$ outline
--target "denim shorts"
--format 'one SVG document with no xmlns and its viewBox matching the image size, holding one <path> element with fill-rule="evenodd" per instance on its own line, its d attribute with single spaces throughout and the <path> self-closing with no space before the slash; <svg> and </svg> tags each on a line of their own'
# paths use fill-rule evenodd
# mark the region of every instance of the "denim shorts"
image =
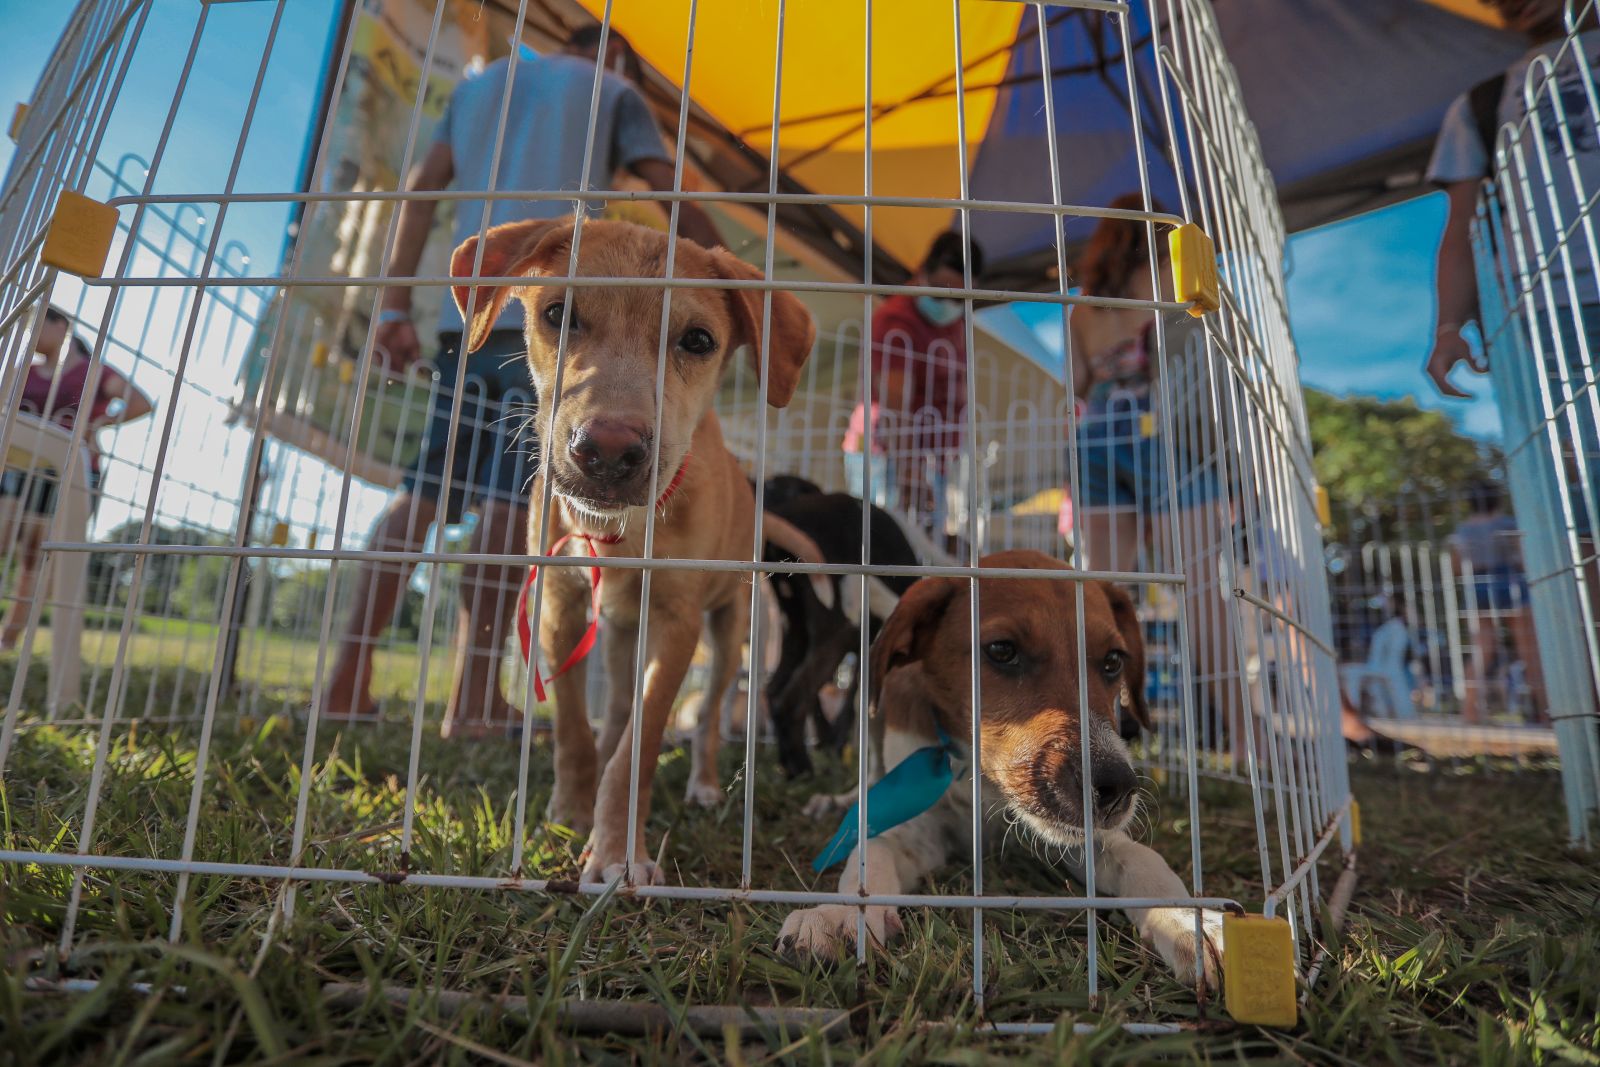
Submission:
<svg viewBox="0 0 1600 1067">
<path fill-rule="evenodd" d="M 1167 477 L 1168 467 L 1164 442 L 1156 427 L 1149 393 L 1097 390 L 1091 396 L 1087 413 L 1078 421 L 1079 503 L 1083 508 L 1126 509 L 1148 515 L 1167 512 L 1170 499 Z M 1179 508 L 1187 509 L 1216 499 L 1220 494 L 1214 472 L 1208 466 L 1184 470 L 1184 454 L 1180 451 L 1176 492 Z"/>
<path fill-rule="evenodd" d="M 54 514 L 58 492 L 57 471 L 47 468 L 40 468 L 30 471 L 9 468 L 0 472 L 0 498 L 20 498 L 25 511 L 36 516 L 49 516 Z M 101 472 L 90 467 L 88 472 L 89 508 L 91 516 L 97 512 L 101 499 Z"/>
<path fill-rule="evenodd" d="M 420 452 L 409 466 L 403 483 L 408 492 L 436 502 L 442 494 L 445 470 L 451 470 L 450 496 L 442 520 L 448 524 L 459 523 L 466 508 L 490 500 L 526 508 L 529 484 L 537 466 L 537 437 L 522 415 L 532 415 L 536 395 L 525 356 L 526 342 L 521 330 L 493 331 L 483 346 L 465 358 L 465 380 L 453 456 L 449 447 L 461 334 L 440 334 L 440 352 L 434 362 L 438 374 L 426 435 Z"/>
<path fill-rule="evenodd" d="M 1484 612 L 1501 612 L 1515 610 L 1529 603 L 1529 591 L 1525 576 L 1520 573 L 1506 572 L 1475 575 L 1471 580 L 1475 602 L 1478 610 Z"/>
</svg>

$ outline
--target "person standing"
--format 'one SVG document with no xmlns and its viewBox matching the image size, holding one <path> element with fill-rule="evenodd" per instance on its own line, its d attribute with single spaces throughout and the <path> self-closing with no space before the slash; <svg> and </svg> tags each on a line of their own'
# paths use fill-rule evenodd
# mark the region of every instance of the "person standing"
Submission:
<svg viewBox="0 0 1600 1067">
<path fill-rule="evenodd" d="M 855 406 L 843 444 L 847 489 L 864 499 L 869 470 L 874 504 L 908 513 L 940 543 L 946 535 L 949 477 L 959 462 L 967 399 L 966 303 L 959 298 L 900 294 L 886 297 L 874 312 L 871 329 L 872 402 Z M 965 288 L 966 246 L 959 232 L 945 232 L 936 237 L 908 285 L 955 289 Z M 984 270 L 981 248 L 971 245 L 972 276 L 976 279 Z M 865 454 L 867 411 L 871 412 L 871 454 Z"/>
<path fill-rule="evenodd" d="M 1480 375 L 1488 369 L 1475 363 L 1463 328 L 1482 321 L 1471 233 L 1481 186 L 1490 178 L 1496 132 L 1507 123 L 1520 128 L 1529 121 L 1524 85 L 1530 67 L 1542 58 L 1554 59 L 1566 44 L 1563 0 L 1489 0 L 1508 27 L 1526 35 L 1531 49 L 1505 71 L 1461 94 L 1446 112 L 1427 172 L 1429 180 L 1443 189 L 1448 199 L 1447 217 L 1436 258 L 1437 325 L 1423 371 L 1444 397 L 1471 398 L 1450 376 L 1463 363 Z M 1600 437 L 1585 394 L 1600 356 L 1600 280 L 1581 231 L 1558 247 L 1559 231 L 1583 212 L 1571 182 L 1563 179 L 1535 192 L 1521 239 L 1533 272 L 1532 230 L 1537 229 L 1547 256 L 1549 289 L 1536 285 L 1537 310 L 1514 316 L 1508 328 L 1521 330 L 1528 359 L 1542 355 L 1552 401 L 1559 408 L 1570 393 L 1578 398 L 1580 428 L 1575 434 L 1567 419 L 1558 417 L 1567 487 L 1579 536 L 1592 540 L 1590 503 L 1582 489 L 1585 482 L 1600 495 Z M 1600 69 L 1600 30 L 1591 11 L 1574 42 L 1581 55 L 1564 59 L 1552 72 L 1552 87 L 1540 95 L 1530 136 L 1543 138 L 1554 167 L 1565 170 L 1561 123 L 1548 96 L 1559 95 L 1579 181 L 1589 193 L 1600 186 L 1600 147 L 1580 65 Z M 1561 224 L 1552 219 L 1547 196 L 1559 200 Z M 1509 269 L 1518 255 L 1508 248 L 1503 252 Z M 1507 228 L 1506 240 L 1520 239 Z"/>
<path fill-rule="evenodd" d="M 607 191 L 618 172 L 630 172 L 658 191 L 672 190 L 674 169 L 659 129 L 638 91 L 620 76 L 606 72 L 593 93 L 601 32 L 594 26 L 574 33 L 561 54 L 535 57 L 521 50 L 490 64 L 480 75 L 456 86 L 424 157 L 407 178 L 406 190 L 579 191 L 593 104 L 594 141 L 587 188 Z M 461 312 L 446 298 L 438 323 L 437 388 L 424 444 L 398 495 L 378 521 L 367 546 L 374 551 L 417 551 L 434 522 L 458 523 L 469 506 L 477 512 L 474 553 L 523 553 L 528 522 L 527 485 L 539 462 L 532 428 L 517 432 L 515 414 L 532 408 L 536 398 L 526 361 L 521 303 L 509 300 L 483 347 L 463 358 Z M 462 569 L 452 686 L 441 733 L 446 736 L 496 734 L 522 721 L 499 685 L 499 665 L 514 616 L 520 567 L 471 562 Z M 413 565 L 363 562 L 357 576 L 354 602 L 323 697 L 324 715 L 356 719 L 373 714 L 371 649 L 389 623 Z M 452 248 L 487 227 L 530 218 L 558 217 L 572 211 L 573 200 L 494 199 L 456 203 Z M 420 336 L 411 316 L 411 287 L 392 286 L 382 294 L 376 338 L 395 372 L 420 358 Z M 436 200 L 424 197 L 401 204 L 389 276 L 415 276 L 436 209 Z M 679 234 L 708 247 L 721 243 L 715 227 L 696 204 L 681 204 Z M 631 50 L 614 30 L 603 63 L 608 70 L 625 66 Z M 454 450 L 450 448 L 453 394 L 465 382 Z M 448 499 L 441 501 L 447 469 L 452 483 Z M 505 131 L 496 153 L 502 110 Z"/>
<path fill-rule="evenodd" d="M 1168 404 L 1157 404 L 1158 371 L 1154 314 L 1146 309 L 1091 304 L 1074 305 L 1068 323 L 1074 395 L 1083 413 L 1077 421 L 1078 499 L 1073 501 L 1074 516 L 1081 519 L 1081 544 L 1088 567 L 1104 571 L 1133 571 L 1141 568 L 1141 549 L 1177 551 L 1170 542 L 1170 508 L 1174 497 L 1178 506 L 1193 673 L 1207 703 L 1206 717 L 1237 740 L 1244 726 L 1244 698 L 1226 608 L 1219 547 L 1234 534 L 1230 511 L 1213 456 L 1195 452 L 1211 435 L 1203 432 L 1195 405 L 1176 403 L 1201 380 L 1178 340 L 1182 327 L 1169 324 Z M 1083 295 L 1148 301 L 1171 296 L 1156 290 L 1153 274 L 1164 280 L 1171 276 L 1163 241 L 1152 251 L 1147 221 L 1106 216 L 1099 221 L 1072 274 Z M 1134 212 L 1145 208 L 1144 196 L 1132 192 L 1116 198 L 1107 207 Z M 1179 469 L 1169 471 L 1167 438 L 1177 439 L 1171 449 Z M 1280 563 L 1264 558 L 1265 574 Z"/>
<path fill-rule="evenodd" d="M 99 504 L 103 462 L 95 431 L 145 417 L 154 409 L 149 397 L 113 368 L 102 365 L 95 396 L 86 398 L 93 357 L 88 345 L 71 330 L 68 315 L 54 307 L 48 307 L 35 347 L 36 358 L 26 371 L 19 411 L 71 430 L 85 413 L 90 421 L 83 439 L 89 455 L 88 475 L 91 511 Z M 11 523 L 0 523 L 0 531 L 11 525 L 15 532 L 0 538 L 0 544 L 15 543 L 10 551 L 17 563 L 10 605 L 0 629 L 0 649 L 12 649 L 19 643 L 36 590 L 40 546 L 48 518 L 55 512 L 59 473 L 52 470 L 0 470 L 0 516 L 11 515 Z"/>
<path fill-rule="evenodd" d="M 1501 658 L 1501 621 L 1506 619 L 1532 701 L 1535 720 L 1543 720 L 1546 714 L 1542 669 L 1522 562 L 1517 521 L 1503 510 L 1503 493 L 1498 485 L 1485 481 L 1474 485 L 1469 492 L 1470 515 L 1457 526 L 1448 540 L 1469 593 L 1468 602 L 1476 607 L 1473 650 L 1462 709 L 1463 719 L 1470 723 L 1483 722 L 1483 696 L 1492 669 Z"/>
</svg>

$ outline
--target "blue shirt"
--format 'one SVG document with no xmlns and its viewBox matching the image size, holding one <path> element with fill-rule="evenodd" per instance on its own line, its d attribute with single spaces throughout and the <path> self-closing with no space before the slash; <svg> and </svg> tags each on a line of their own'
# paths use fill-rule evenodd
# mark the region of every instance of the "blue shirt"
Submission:
<svg viewBox="0 0 1600 1067">
<path fill-rule="evenodd" d="M 496 60 L 477 76 L 460 82 L 455 88 L 434 133 L 434 141 L 451 147 L 456 189 L 511 191 L 579 191 L 594 90 L 595 65 L 584 59 L 564 54 L 517 59 L 497 174 L 490 171 L 511 57 Z M 622 78 L 606 73 L 601 81 L 588 188 L 611 190 L 613 174 L 648 159 L 671 160 L 657 126 L 640 94 Z M 558 217 L 573 212 L 571 200 L 492 200 L 486 226 L 534 218 Z M 463 200 L 455 204 L 452 247 L 479 233 L 485 226 L 482 201 Z M 509 300 L 494 329 L 522 329 L 523 317 L 521 303 Z M 438 331 L 462 331 L 462 320 L 453 300 L 443 301 Z M 594 202 L 588 209 L 597 214 L 604 205 Z"/>
</svg>

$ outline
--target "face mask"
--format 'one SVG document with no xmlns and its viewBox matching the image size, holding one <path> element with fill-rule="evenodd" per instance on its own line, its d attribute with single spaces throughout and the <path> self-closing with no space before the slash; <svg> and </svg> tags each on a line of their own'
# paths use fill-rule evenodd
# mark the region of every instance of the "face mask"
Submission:
<svg viewBox="0 0 1600 1067">
<path fill-rule="evenodd" d="M 961 303 L 952 299 L 931 297 L 924 295 L 916 299 L 915 306 L 920 315 L 931 324 L 940 327 L 947 326 L 959 320 L 963 313 L 963 307 Z"/>
</svg>

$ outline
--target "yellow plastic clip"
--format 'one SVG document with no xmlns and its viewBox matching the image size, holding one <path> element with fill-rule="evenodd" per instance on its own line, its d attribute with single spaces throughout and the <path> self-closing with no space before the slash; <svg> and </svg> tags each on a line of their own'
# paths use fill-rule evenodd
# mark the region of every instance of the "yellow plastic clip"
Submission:
<svg viewBox="0 0 1600 1067">
<path fill-rule="evenodd" d="M 316 548 L 317 542 L 317 533 L 314 529 L 307 535 L 307 548 L 313 550 Z"/>
<path fill-rule="evenodd" d="M 318 341 L 312 345 L 310 357 L 311 365 L 315 368 L 323 368 L 328 361 L 329 353 L 329 346 L 324 342 Z"/>
<path fill-rule="evenodd" d="M 1155 434 L 1155 420 L 1153 414 L 1149 412 L 1141 413 L 1139 422 L 1140 434 L 1141 438 L 1152 438 Z"/>
<path fill-rule="evenodd" d="M 1194 223 L 1187 223 L 1177 228 L 1170 234 L 1169 241 L 1175 298 L 1180 302 L 1191 304 L 1189 314 L 1198 317 L 1220 308 L 1220 292 L 1214 242 Z"/>
<path fill-rule="evenodd" d="M 40 258 L 48 265 L 81 277 L 99 277 L 103 272 L 119 217 L 118 211 L 112 207 L 71 191 L 63 191 L 59 197 L 49 225 Z"/>
<path fill-rule="evenodd" d="M 280 521 L 274 525 L 270 539 L 270 545 L 277 547 L 283 547 L 288 545 L 290 537 L 290 528 L 288 524 Z"/>
<path fill-rule="evenodd" d="M 341 360 L 338 365 L 338 373 L 339 381 L 343 384 L 350 384 L 355 379 L 356 367 L 354 361 L 348 360 Z"/>
<path fill-rule="evenodd" d="M 1360 803 L 1352 800 L 1350 808 L 1350 827 L 1352 847 L 1360 847 L 1362 839 Z"/>
<path fill-rule="evenodd" d="M 27 119 L 30 109 L 30 104 L 23 102 L 19 102 L 15 106 L 8 133 L 9 137 L 14 143 L 19 141 L 22 129 Z"/>
<path fill-rule="evenodd" d="M 1315 488 L 1315 504 L 1318 521 L 1324 526 L 1331 526 L 1331 508 L 1329 495 L 1325 487 L 1319 484 Z"/>
<path fill-rule="evenodd" d="M 1297 1025 L 1297 1009 L 1292 932 L 1288 921 L 1280 917 L 1226 914 L 1223 921 L 1224 1006 L 1231 1017 L 1241 1023 L 1287 1029 Z"/>
</svg>

